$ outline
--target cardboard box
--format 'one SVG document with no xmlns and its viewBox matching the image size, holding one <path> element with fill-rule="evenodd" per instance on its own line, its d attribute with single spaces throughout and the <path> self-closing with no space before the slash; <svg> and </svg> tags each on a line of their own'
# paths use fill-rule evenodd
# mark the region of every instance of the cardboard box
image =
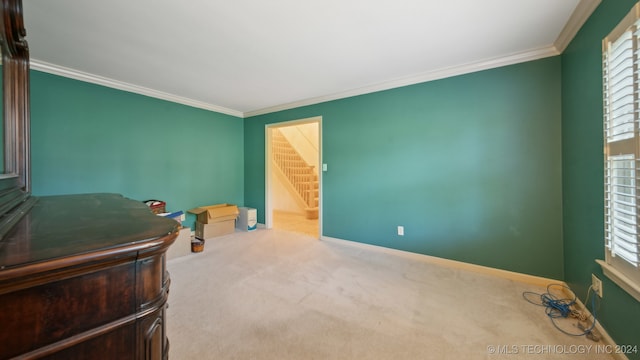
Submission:
<svg viewBox="0 0 640 360">
<path fill-rule="evenodd" d="M 226 235 L 234 233 L 235 229 L 235 220 L 231 220 L 219 221 L 206 224 L 196 221 L 195 232 L 195 238 L 202 239 L 206 240 L 214 237 Z"/>
<path fill-rule="evenodd" d="M 187 227 L 188 228 L 180 228 L 178 236 L 173 244 L 169 248 L 166 253 L 166 259 L 169 260 L 186 255 L 191 253 L 191 229 Z"/>
<path fill-rule="evenodd" d="M 218 204 L 214 205 L 199 207 L 187 211 L 190 213 L 194 213 L 197 217 L 197 222 L 204 224 L 219 222 L 223 221 L 234 220 L 238 217 L 239 211 L 236 205 L 228 204 Z"/>
<path fill-rule="evenodd" d="M 257 211 L 255 208 L 241 207 L 239 209 L 240 213 L 237 221 L 236 222 L 236 228 L 242 231 L 252 231 L 256 230 L 257 226 Z"/>
</svg>

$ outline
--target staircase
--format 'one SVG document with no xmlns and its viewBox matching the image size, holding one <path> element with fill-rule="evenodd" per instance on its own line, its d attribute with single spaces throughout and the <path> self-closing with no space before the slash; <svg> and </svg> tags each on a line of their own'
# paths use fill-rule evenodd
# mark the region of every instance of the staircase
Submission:
<svg viewBox="0 0 640 360">
<path fill-rule="evenodd" d="M 317 174 L 314 170 L 314 166 L 309 165 L 300 155 L 281 132 L 277 129 L 273 129 L 272 136 L 272 148 L 273 160 L 279 170 L 288 181 L 294 191 L 294 196 L 305 211 L 305 215 L 307 219 L 318 219 L 319 190 L 319 183 Z"/>
</svg>

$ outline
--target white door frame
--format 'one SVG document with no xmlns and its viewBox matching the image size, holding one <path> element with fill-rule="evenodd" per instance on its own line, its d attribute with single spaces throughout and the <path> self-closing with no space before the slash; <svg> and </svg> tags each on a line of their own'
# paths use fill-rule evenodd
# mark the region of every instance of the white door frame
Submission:
<svg viewBox="0 0 640 360">
<path fill-rule="evenodd" d="M 322 115 L 314 117 L 275 123 L 265 125 L 265 227 L 270 230 L 273 226 L 273 212 L 271 194 L 272 161 L 271 130 L 277 128 L 314 123 L 318 123 L 318 163 L 320 168 L 318 170 L 319 192 L 318 217 L 319 237 L 322 238 L 322 197 L 323 182 L 322 159 Z"/>
</svg>

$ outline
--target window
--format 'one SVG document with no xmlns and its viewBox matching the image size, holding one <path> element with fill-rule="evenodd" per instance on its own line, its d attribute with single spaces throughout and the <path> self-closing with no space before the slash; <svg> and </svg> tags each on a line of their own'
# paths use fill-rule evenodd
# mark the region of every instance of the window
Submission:
<svg viewBox="0 0 640 360">
<path fill-rule="evenodd" d="M 605 262 L 600 262 L 606 275 L 640 301 L 640 249 L 639 230 L 640 200 L 640 53 L 640 2 L 603 41 L 604 148 L 605 176 L 604 182 L 605 190 Z"/>
</svg>

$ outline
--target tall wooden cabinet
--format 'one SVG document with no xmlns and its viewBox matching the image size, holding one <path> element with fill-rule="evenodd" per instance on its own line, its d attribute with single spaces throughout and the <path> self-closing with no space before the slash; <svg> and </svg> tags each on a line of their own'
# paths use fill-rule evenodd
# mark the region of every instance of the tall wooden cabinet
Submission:
<svg viewBox="0 0 640 360">
<path fill-rule="evenodd" d="M 155 359 L 167 359 L 169 345 L 166 334 L 165 313 L 170 281 L 165 265 L 165 253 L 178 234 L 178 222 L 154 215 L 143 203 L 112 194 L 67 195 L 35 198 L 31 194 L 30 169 L 29 52 L 23 20 L 21 0 L 0 0 L 0 46 L 2 58 L 3 142 L 1 146 L 3 160 L 0 164 L 0 359 Z"/>
</svg>

